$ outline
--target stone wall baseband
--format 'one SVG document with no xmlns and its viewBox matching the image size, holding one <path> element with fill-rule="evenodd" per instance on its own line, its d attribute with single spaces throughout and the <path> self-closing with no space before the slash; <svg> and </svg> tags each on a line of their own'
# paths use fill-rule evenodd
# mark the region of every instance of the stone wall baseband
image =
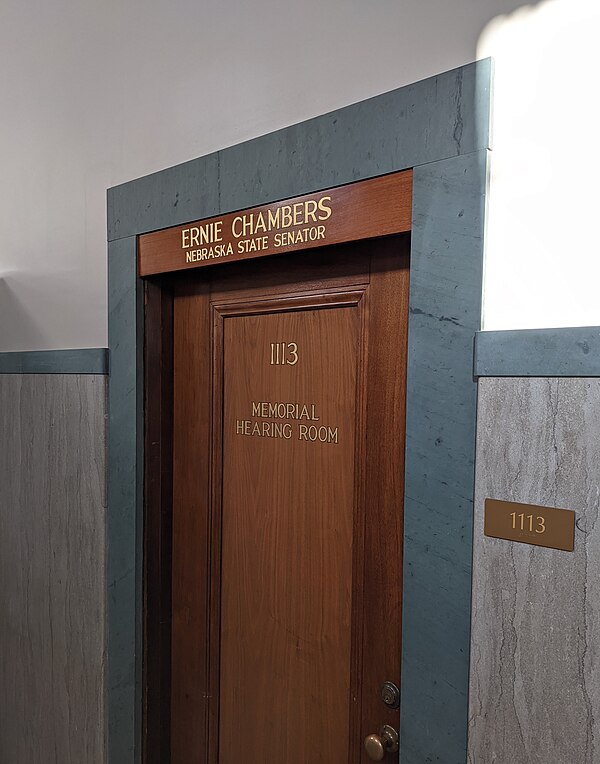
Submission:
<svg viewBox="0 0 600 764">
<path fill-rule="evenodd" d="M 88 349 L 80 349 L 6 352 L 0 353 L 0 374 L 66 374 L 89 375 L 107 375 L 109 371 L 109 353 L 107 348 L 90 348 Z"/>
<path fill-rule="evenodd" d="M 487 331 L 478 332 L 475 338 L 474 373 L 475 377 L 600 377 L 600 327 L 571 327 L 563 328 Z"/>
</svg>

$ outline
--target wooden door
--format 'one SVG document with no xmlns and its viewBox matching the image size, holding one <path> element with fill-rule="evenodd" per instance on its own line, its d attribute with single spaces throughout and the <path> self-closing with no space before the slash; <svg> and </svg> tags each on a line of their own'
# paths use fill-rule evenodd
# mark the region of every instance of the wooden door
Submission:
<svg viewBox="0 0 600 764">
<path fill-rule="evenodd" d="M 403 235 L 211 268 L 177 277 L 173 294 L 173 503 L 170 751 L 173 764 L 356 763 L 369 760 L 362 741 L 386 724 L 398 730 L 399 711 L 384 704 L 379 689 L 386 679 L 400 685 L 402 525 L 409 238 Z"/>
</svg>

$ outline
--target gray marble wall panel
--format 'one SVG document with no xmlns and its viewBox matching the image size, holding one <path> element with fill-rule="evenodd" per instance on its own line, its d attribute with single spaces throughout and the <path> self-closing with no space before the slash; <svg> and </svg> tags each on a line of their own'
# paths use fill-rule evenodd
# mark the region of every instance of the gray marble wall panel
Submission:
<svg viewBox="0 0 600 764">
<path fill-rule="evenodd" d="M 598 519 L 600 500 L 600 380 L 580 378 L 486 378 L 479 381 L 478 440 L 477 452 L 472 651 L 471 658 L 469 763 L 474 764 L 597 764 L 600 760 L 600 530 Z M 568 553 L 483 537 L 483 502 L 488 497 L 567 508 L 577 511 L 575 553 Z"/>
<path fill-rule="evenodd" d="M 105 452 L 106 376 L 77 375 L 29 375 L 0 375 L 0 762 L 8 764 L 103 764 L 104 759 L 105 565 Z"/>
</svg>

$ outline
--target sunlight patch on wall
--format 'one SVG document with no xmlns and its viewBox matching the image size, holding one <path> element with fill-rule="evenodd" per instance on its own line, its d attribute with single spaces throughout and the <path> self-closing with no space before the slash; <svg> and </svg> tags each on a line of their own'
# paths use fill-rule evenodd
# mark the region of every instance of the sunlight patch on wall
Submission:
<svg viewBox="0 0 600 764">
<path fill-rule="evenodd" d="M 477 50 L 478 58 L 493 56 L 495 63 L 491 173 L 484 294 L 484 326 L 485 330 L 571 326 L 600 325 L 600 205 L 599 94 L 600 0 L 547 0 L 493 20 L 482 33 Z"/>
</svg>

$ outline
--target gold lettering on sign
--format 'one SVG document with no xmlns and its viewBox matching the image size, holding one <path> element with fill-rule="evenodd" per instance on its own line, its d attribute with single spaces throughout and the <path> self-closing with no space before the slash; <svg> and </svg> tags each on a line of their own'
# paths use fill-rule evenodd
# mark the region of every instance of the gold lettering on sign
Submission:
<svg viewBox="0 0 600 764">
<path fill-rule="evenodd" d="M 324 443 L 338 443 L 338 428 L 324 427 L 326 426 L 317 427 L 313 425 L 309 426 L 300 423 L 298 436 L 300 440 L 307 440 L 313 442 L 317 441 Z"/>
<path fill-rule="evenodd" d="M 222 234 L 223 220 L 218 220 L 199 226 L 195 226 L 182 230 L 182 249 L 186 249 L 195 247 L 199 247 L 203 244 L 212 244 L 222 241 Z"/>
<path fill-rule="evenodd" d="M 486 536 L 572 552 L 574 548 L 575 513 L 571 510 L 505 501 L 488 498 L 485 502 L 484 532 Z"/>
<path fill-rule="evenodd" d="M 274 234 L 274 246 L 277 247 L 287 246 L 314 241 L 321 239 L 325 239 L 325 226 L 321 225 L 299 230 Z"/>
<path fill-rule="evenodd" d="M 325 196 L 316 200 L 310 199 L 292 204 L 283 204 L 272 210 L 268 210 L 266 214 L 261 211 L 241 214 L 234 217 L 231 226 L 231 233 L 235 238 L 250 237 L 280 229 L 286 229 L 327 220 L 332 216 L 331 196 Z M 324 226 L 316 226 L 320 228 L 324 230 Z"/>
<path fill-rule="evenodd" d="M 282 342 L 280 343 L 271 343 L 270 348 L 270 365 L 295 365 L 298 361 L 298 345 L 294 342 L 288 343 Z"/>
<path fill-rule="evenodd" d="M 274 418 L 304 420 L 319 421 L 319 417 L 316 414 L 316 404 L 284 403 L 258 402 L 252 402 L 252 416 L 262 418 Z"/>
<path fill-rule="evenodd" d="M 522 531 L 527 529 L 530 533 L 534 532 L 534 517 L 532 514 L 526 515 L 523 513 L 518 514 L 515 512 L 511 513 L 512 523 L 512 529 L 515 530 L 518 528 Z M 535 518 L 535 533 L 542 534 L 540 533 L 545 533 L 546 529 L 545 524 L 545 519 L 542 515 Z"/>
<path fill-rule="evenodd" d="M 225 244 L 220 244 L 195 250 L 188 250 L 186 253 L 186 262 L 189 263 L 223 257 L 233 254 L 233 248 L 231 243 Z"/>
<path fill-rule="evenodd" d="M 290 440 L 295 432 L 298 440 L 314 443 L 339 444 L 339 427 L 333 427 L 326 425 L 305 424 L 304 422 L 318 422 L 320 417 L 316 414 L 316 404 L 304 404 L 297 402 L 283 402 L 253 401 L 251 415 L 254 419 L 236 419 L 236 434 L 242 436 L 269 438 L 278 438 Z M 298 424 L 294 427 L 289 421 L 266 421 L 273 420 L 296 420 Z"/>
<path fill-rule="evenodd" d="M 254 207 L 212 212 L 205 210 L 209 217 L 141 235 L 138 244 L 138 263 L 140 277 L 179 270 L 195 268 L 300 250 L 304 250 L 409 231 L 411 226 L 412 171 L 405 171 L 291 198 L 268 202 Z"/>
<path fill-rule="evenodd" d="M 236 420 L 236 434 L 240 435 L 277 438 L 291 439 L 292 435 L 292 426 L 290 423 L 272 422 L 253 422 L 250 420 Z"/>
<path fill-rule="evenodd" d="M 227 257 L 235 253 L 241 255 L 264 251 L 272 247 L 277 248 L 289 247 L 326 239 L 327 230 L 325 223 L 333 214 L 331 195 L 325 195 L 318 198 L 312 198 L 290 204 L 281 204 L 265 211 L 242 213 L 233 217 L 226 231 L 223 219 L 211 221 L 181 229 L 181 248 L 186 254 L 186 263 L 193 263 L 216 258 Z"/>
</svg>

